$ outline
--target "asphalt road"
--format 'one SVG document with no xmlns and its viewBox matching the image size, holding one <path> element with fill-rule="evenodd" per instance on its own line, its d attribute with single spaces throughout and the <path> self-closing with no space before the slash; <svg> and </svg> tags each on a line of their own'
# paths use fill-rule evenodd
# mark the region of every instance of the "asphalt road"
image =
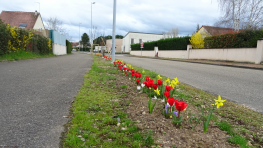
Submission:
<svg viewBox="0 0 263 148">
<path fill-rule="evenodd" d="M 69 120 L 63 117 L 69 114 L 70 103 L 74 98 L 83 83 L 85 73 L 90 69 L 93 59 L 90 55 L 74 53 L 76 54 L 47 58 L 23 60 L 14 62 L 0 62 L 0 146 L 17 146 L 20 148 L 54 148 L 59 147 L 60 135 L 63 130 L 63 125 Z"/>
<path fill-rule="evenodd" d="M 162 75 L 172 78 L 178 77 L 179 81 L 210 93 L 216 95 L 220 95 L 224 98 L 231 101 L 239 104 L 243 104 L 248 107 L 261 113 L 263 113 L 263 70 L 257 70 L 241 68 L 237 68 L 222 66 L 203 64 L 184 62 L 164 60 L 146 58 L 130 57 L 125 56 L 116 54 L 116 59 L 119 59 L 131 64 L 147 69 L 154 71 Z"/>
</svg>

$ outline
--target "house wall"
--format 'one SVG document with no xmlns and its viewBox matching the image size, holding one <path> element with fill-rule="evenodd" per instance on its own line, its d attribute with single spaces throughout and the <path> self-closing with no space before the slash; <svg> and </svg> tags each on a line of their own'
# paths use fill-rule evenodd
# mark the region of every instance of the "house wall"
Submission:
<svg viewBox="0 0 263 148">
<path fill-rule="evenodd" d="M 39 15 L 33 28 L 33 29 L 43 33 L 44 36 L 47 37 L 48 37 L 46 33 L 45 29 L 41 16 Z"/>
<path fill-rule="evenodd" d="M 63 55 L 67 54 L 66 46 L 55 43 L 53 43 L 52 46 L 52 50 L 54 55 Z"/>
<path fill-rule="evenodd" d="M 200 33 L 202 37 L 211 36 L 203 26 L 202 28 L 199 28 L 201 29 L 197 32 Z"/>
<path fill-rule="evenodd" d="M 139 39 L 142 39 L 143 42 L 152 41 L 156 41 L 161 39 L 162 37 L 163 39 L 163 35 L 155 34 L 140 33 L 136 33 L 130 32 L 123 38 L 123 51 L 126 52 L 130 52 L 131 50 L 131 46 L 130 48 L 131 42 L 132 37 L 134 40 L 134 44 L 139 43 Z"/>
<path fill-rule="evenodd" d="M 122 52 L 123 39 L 115 39 L 115 40 L 116 51 L 114 52 Z M 112 39 L 107 39 L 106 42 L 106 46 L 108 50 L 111 50 L 112 46 Z"/>
</svg>

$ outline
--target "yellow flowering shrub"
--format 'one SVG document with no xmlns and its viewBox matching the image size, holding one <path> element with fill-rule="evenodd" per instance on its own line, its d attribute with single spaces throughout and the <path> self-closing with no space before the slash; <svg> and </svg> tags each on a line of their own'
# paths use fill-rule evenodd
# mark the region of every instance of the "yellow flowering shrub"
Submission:
<svg viewBox="0 0 263 148">
<path fill-rule="evenodd" d="M 49 37 L 48 43 L 48 47 L 50 51 L 52 48 L 51 44 L 52 45 L 51 39 Z"/>
<path fill-rule="evenodd" d="M 193 47 L 194 48 L 201 49 L 199 48 L 204 48 L 204 37 L 199 33 L 195 32 L 195 34 L 191 36 L 191 38 L 189 40 L 190 42 Z"/>
</svg>

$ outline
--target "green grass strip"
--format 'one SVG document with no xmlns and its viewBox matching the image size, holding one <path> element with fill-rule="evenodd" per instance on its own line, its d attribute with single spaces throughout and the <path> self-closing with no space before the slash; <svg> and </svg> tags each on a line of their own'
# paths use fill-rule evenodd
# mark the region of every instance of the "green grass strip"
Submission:
<svg viewBox="0 0 263 148">
<path fill-rule="evenodd" d="M 52 54 L 37 54 L 33 52 L 21 50 L 20 51 L 14 52 L 0 56 L 0 62 L 3 61 L 8 61 L 21 60 L 28 59 L 39 58 L 52 57 L 56 55 Z"/>
<path fill-rule="evenodd" d="M 153 140 L 151 131 L 146 134 L 141 133 L 138 129 L 135 122 L 130 120 L 125 112 L 126 105 L 122 104 L 129 104 L 129 101 L 125 102 L 125 101 L 118 99 L 127 94 L 117 92 L 117 88 L 108 87 L 109 81 L 115 81 L 118 83 L 115 76 L 109 73 L 115 73 L 111 70 L 105 70 L 101 67 L 106 66 L 113 66 L 107 61 L 100 60 L 98 56 L 94 56 L 94 62 L 90 71 L 86 74 L 84 79 L 84 83 L 79 92 L 73 104 L 71 109 L 73 117 L 71 121 L 68 125 L 70 127 L 63 142 L 63 147 L 71 148 L 82 147 L 111 147 L 118 148 L 146 146 L 150 146 L 153 144 Z M 119 127 L 117 125 L 120 120 Z"/>
</svg>

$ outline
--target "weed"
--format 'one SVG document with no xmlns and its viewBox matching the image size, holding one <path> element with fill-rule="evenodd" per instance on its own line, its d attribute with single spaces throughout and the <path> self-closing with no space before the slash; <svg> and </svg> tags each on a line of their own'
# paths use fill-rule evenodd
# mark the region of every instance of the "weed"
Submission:
<svg viewBox="0 0 263 148">
<path fill-rule="evenodd" d="M 126 85 L 122 85 L 121 88 L 123 89 L 127 89 L 129 87 Z"/>
</svg>

